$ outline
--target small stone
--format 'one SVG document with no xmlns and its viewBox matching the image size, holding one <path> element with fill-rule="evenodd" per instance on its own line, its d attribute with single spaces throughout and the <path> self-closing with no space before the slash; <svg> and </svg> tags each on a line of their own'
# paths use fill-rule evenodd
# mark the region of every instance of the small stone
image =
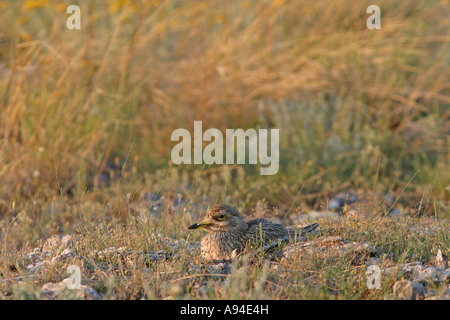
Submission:
<svg viewBox="0 0 450 320">
<path fill-rule="evenodd" d="M 438 295 L 437 291 L 431 288 L 429 290 L 428 288 L 427 294 L 426 292 L 425 298 L 430 298 Z"/>
<path fill-rule="evenodd" d="M 45 267 L 46 265 L 50 265 L 51 263 L 50 261 L 46 260 L 42 261 L 40 261 L 34 264 L 31 264 L 27 266 L 27 270 L 31 272 L 38 272 L 42 271 Z"/>
<path fill-rule="evenodd" d="M 59 297 L 64 299 L 69 297 L 73 297 L 77 299 L 90 300 L 100 300 L 101 297 L 96 290 L 89 286 L 85 285 L 80 285 L 80 289 L 69 289 L 67 286 L 68 279 L 64 279 L 64 280 L 58 283 L 48 283 L 44 284 L 41 288 L 41 294 L 46 297 L 50 299 L 54 299 Z"/>
<path fill-rule="evenodd" d="M 380 265 L 381 263 L 381 259 L 379 258 L 373 257 L 369 257 L 367 260 L 366 264 L 367 266 L 372 265 Z"/>
<path fill-rule="evenodd" d="M 51 261 L 53 262 L 58 261 L 62 261 L 75 257 L 76 255 L 72 250 L 68 249 L 64 249 L 64 250 L 60 255 L 53 257 Z"/>
<path fill-rule="evenodd" d="M 54 235 L 46 240 L 46 241 L 43 247 L 43 251 L 56 252 L 60 251 L 64 249 L 69 248 L 72 244 L 72 235 L 68 234 L 70 235 L 59 236 L 61 235 Z"/>
<path fill-rule="evenodd" d="M 448 268 L 444 270 L 441 270 L 438 275 L 439 279 L 440 282 L 444 282 L 448 283 L 449 282 L 450 274 L 450 268 Z"/>
<path fill-rule="evenodd" d="M 425 298 L 425 300 L 449 300 L 449 298 L 447 298 L 444 296 L 433 296 Z"/>
<path fill-rule="evenodd" d="M 63 248 L 70 248 L 68 247 L 72 246 L 73 242 L 72 235 L 68 234 L 69 235 L 64 235 L 61 240 L 61 244 L 65 247 Z"/>
<path fill-rule="evenodd" d="M 419 283 L 413 282 L 406 280 L 400 280 L 402 281 L 398 281 L 394 284 L 393 289 L 394 295 L 400 298 L 407 300 L 423 300 L 425 296 L 425 290 L 423 286 Z"/>
<path fill-rule="evenodd" d="M 441 268 L 447 268 L 448 266 L 448 261 L 447 259 L 440 249 L 438 249 L 435 259 L 435 261 L 436 267 Z"/>
<path fill-rule="evenodd" d="M 387 214 L 386 215 L 387 217 L 396 218 L 402 216 L 402 212 L 399 208 L 395 208 L 391 210 L 388 210 Z"/>
<path fill-rule="evenodd" d="M 231 272 L 231 270 L 228 263 L 221 262 L 223 263 L 214 264 L 208 267 L 207 270 L 209 273 L 216 274 L 230 274 Z"/>
<path fill-rule="evenodd" d="M 199 287 L 197 292 L 200 297 L 207 297 L 209 292 L 209 288 L 204 284 Z"/>
<path fill-rule="evenodd" d="M 179 285 L 174 285 L 169 288 L 169 290 L 168 294 L 174 298 L 179 298 L 183 293 L 183 287 L 182 287 Z"/>
<path fill-rule="evenodd" d="M 101 297 L 96 290 L 91 287 L 87 286 L 82 286 L 84 297 L 90 300 L 99 300 L 103 299 Z"/>
<path fill-rule="evenodd" d="M 426 268 L 418 272 L 418 276 L 414 280 L 418 282 L 425 283 L 435 283 L 439 282 L 439 278 L 436 268 L 430 267 L 428 268 Z"/>
<path fill-rule="evenodd" d="M 164 251 L 158 251 L 156 252 L 146 252 L 146 257 L 149 262 L 154 262 L 166 259 L 167 260 L 173 258 L 169 253 L 165 253 Z"/>
<path fill-rule="evenodd" d="M 46 297 L 51 299 L 55 297 L 57 294 L 59 288 L 57 284 L 53 283 L 46 283 L 41 287 L 41 291 L 42 295 L 46 296 Z"/>
</svg>

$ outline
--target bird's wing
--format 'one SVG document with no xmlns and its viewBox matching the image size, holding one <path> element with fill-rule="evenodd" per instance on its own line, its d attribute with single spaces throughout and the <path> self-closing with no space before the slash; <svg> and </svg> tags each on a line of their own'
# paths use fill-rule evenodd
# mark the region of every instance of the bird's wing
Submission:
<svg viewBox="0 0 450 320">
<path fill-rule="evenodd" d="M 288 228 L 287 230 L 290 235 L 276 239 L 270 243 L 260 249 L 265 252 L 270 252 L 277 249 L 282 245 L 289 243 L 291 241 L 306 241 L 307 237 L 307 234 L 313 235 L 320 234 L 320 231 L 316 229 L 319 227 L 319 223 L 313 223 L 313 224 L 300 228 L 300 238 L 298 229 Z M 251 254 L 256 255 L 256 250 Z M 259 220 L 258 218 L 254 220 Z"/>
<path fill-rule="evenodd" d="M 247 222 L 249 229 L 251 229 L 259 226 L 261 223 L 265 224 L 267 223 L 271 223 L 268 219 L 264 218 L 257 218 L 247 221 Z"/>
<path fill-rule="evenodd" d="M 247 222 L 248 226 L 247 235 L 249 239 L 253 238 L 254 240 L 262 242 L 261 245 L 265 242 L 272 241 L 281 238 L 289 237 L 289 233 L 286 227 L 282 226 L 284 225 L 274 223 L 267 219 L 263 218 L 256 218 L 258 219 L 251 220 Z"/>
</svg>

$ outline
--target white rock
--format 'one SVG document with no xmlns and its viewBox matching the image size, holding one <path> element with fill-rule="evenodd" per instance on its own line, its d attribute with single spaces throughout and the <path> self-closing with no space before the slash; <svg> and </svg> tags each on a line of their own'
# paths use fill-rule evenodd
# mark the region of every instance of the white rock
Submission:
<svg viewBox="0 0 450 320">
<path fill-rule="evenodd" d="M 446 257 L 445 257 L 440 249 L 438 249 L 438 251 L 436 255 L 435 260 L 436 267 L 443 268 L 447 268 L 448 266 L 448 261 Z"/>
<path fill-rule="evenodd" d="M 425 296 L 425 291 L 424 287 L 420 284 L 415 282 L 413 282 L 406 280 L 401 280 L 394 283 L 393 289 L 394 295 L 399 298 L 407 300 L 423 300 Z"/>
<path fill-rule="evenodd" d="M 68 289 L 67 284 L 68 279 L 64 279 L 64 280 L 58 283 L 48 283 L 44 284 L 41 288 L 41 293 L 48 298 L 52 299 L 56 298 L 60 298 L 65 299 L 69 298 L 93 300 L 100 300 L 101 297 L 96 290 L 89 286 L 85 285 L 80 285 L 80 289 Z"/>
</svg>

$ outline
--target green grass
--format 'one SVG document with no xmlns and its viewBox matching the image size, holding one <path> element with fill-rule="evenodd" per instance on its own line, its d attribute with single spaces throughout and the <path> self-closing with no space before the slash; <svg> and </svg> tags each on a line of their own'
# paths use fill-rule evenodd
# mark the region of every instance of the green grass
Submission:
<svg viewBox="0 0 450 320">
<path fill-rule="evenodd" d="M 192 256 L 148 266 L 138 260 L 134 269 L 118 260 L 98 263 L 91 252 L 122 246 L 138 251 L 158 251 L 165 244 L 151 237 L 159 233 L 174 239 L 200 240 L 201 233 L 188 233 L 186 227 L 198 219 L 210 204 L 227 202 L 249 215 L 274 217 L 287 224 L 294 224 L 300 212 L 325 211 L 329 200 L 340 191 L 355 193 L 362 202 L 361 220 L 345 219 L 338 224 L 339 235 L 350 241 L 367 241 L 376 247 L 376 256 L 386 265 L 418 260 L 428 264 L 438 248 L 448 251 L 449 188 L 450 184 L 449 139 L 450 7 L 447 0 L 421 2 L 379 1 L 382 12 L 382 30 L 366 29 L 366 8 L 373 3 L 344 1 L 235 1 L 225 4 L 221 1 L 0 1 L 0 209 L 0 279 L 25 273 L 22 256 L 54 234 L 79 234 L 81 241 L 75 245 L 86 282 L 110 299 L 165 298 L 263 298 L 381 299 L 403 275 L 391 273 L 380 291 L 365 290 L 365 268 L 346 256 L 331 263 L 330 257 L 316 256 L 307 261 L 269 263 L 241 261 L 228 276 L 201 276 L 192 271 Z M 185 128 L 192 132 L 194 120 L 202 120 L 205 128 L 280 128 L 280 170 L 275 176 L 261 176 L 258 165 L 172 165 L 169 154 L 175 143 L 169 140 L 174 129 Z M 64 267 L 23 283 L 0 282 L 0 298 L 39 298 L 39 285 L 66 278 Z M 65 8 L 70 4 L 79 4 L 82 14 L 82 30 L 67 30 Z M 389 194 L 405 216 L 398 220 L 381 217 L 387 210 L 382 206 Z M 150 194 L 164 197 L 155 211 L 148 201 Z M 437 229 L 424 236 L 416 231 L 426 225 Z M 208 284 L 207 294 L 199 295 L 197 289 L 203 282 Z M 335 222 L 321 221 L 324 226 L 336 227 Z M 175 199 L 183 199 L 182 205 L 174 206 Z M 9 270 L 18 263 L 18 270 Z"/>
<path fill-rule="evenodd" d="M 106 299 L 138 299 L 142 298 L 159 299 L 171 298 L 208 299 L 381 299 L 392 291 L 393 282 L 409 277 L 398 270 L 382 276 L 382 286 L 380 290 L 368 290 L 366 271 L 369 264 L 377 264 L 382 270 L 417 261 L 423 264 L 434 265 L 434 257 L 439 248 L 448 256 L 448 224 L 436 222 L 432 219 L 406 217 L 397 219 L 387 218 L 378 213 L 336 220 L 323 219 L 319 221 L 322 230 L 333 229 L 330 234 L 337 235 L 351 242 L 369 242 L 374 248 L 373 252 L 338 254 L 331 247 L 323 251 L 315 250 L 288 258 L 269 260 L 264 255 L 248 256 L 249 250 L 231 265 L 231 274 L 225 274 L 221 271 L 213 272 L 198 256 L 197 252 L 188 250 L 180 239 L 199 240 L 203 234 L 186 230 L 189 224 L 187 216 L 197 214 L 189 207 L 184 218 L 169 209 L 165 214 L 146 221 L 131 218 L 124 223 L 98 222 L 94 224 L 77 224 L 72 249 L 76 254 L 77 258 L 48 266 L 43 273 L 34 273 L 24 270 L 27 263 L 23 253 L 33 251 L 29 243 L 16 250 L 11 250 L 2 255 L 1 277 L 8 279 L 21 274 L 24 280 L 21 284 L 15 281 L 2 283 L 2 298 L 25 299 L 42 298 L 39 288 L 48 281 L 56 283 L 68 277 L 66 270 L 69 263 L 80 266 L 82 274 L 82 283 L 93 287 Z M 117 253 L 101 253 L 112 248 L 141 252 L 155 252 L 161 250 L 175 254 L 170 260 L 151 261 L 140 255 L 122 256 Z M 426 286 L 442 293 L 446 290 L 445 282 Z M 179 241 L 179 247 L 175 249 L 166 236 Z M 13 224 L 10 236 L 22 228 L 19 224 Z M 17 266 L 15 270 L 10 269 L 11 265 Z M 63 295 L 58 298 L 71 298 Z"/>
</svg>

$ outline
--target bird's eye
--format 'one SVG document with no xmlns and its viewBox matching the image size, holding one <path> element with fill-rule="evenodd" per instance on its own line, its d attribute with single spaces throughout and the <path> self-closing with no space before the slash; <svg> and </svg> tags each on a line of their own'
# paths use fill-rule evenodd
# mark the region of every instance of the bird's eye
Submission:
<svg viewBox="0 0 450 320">
<path fill-rule="evenodd" d="M 216 219 L 219 220 L 223 220 L 227 217 L 226 216 L 225 214 L 221 214 L 217 216 Z"/>
</svg>

